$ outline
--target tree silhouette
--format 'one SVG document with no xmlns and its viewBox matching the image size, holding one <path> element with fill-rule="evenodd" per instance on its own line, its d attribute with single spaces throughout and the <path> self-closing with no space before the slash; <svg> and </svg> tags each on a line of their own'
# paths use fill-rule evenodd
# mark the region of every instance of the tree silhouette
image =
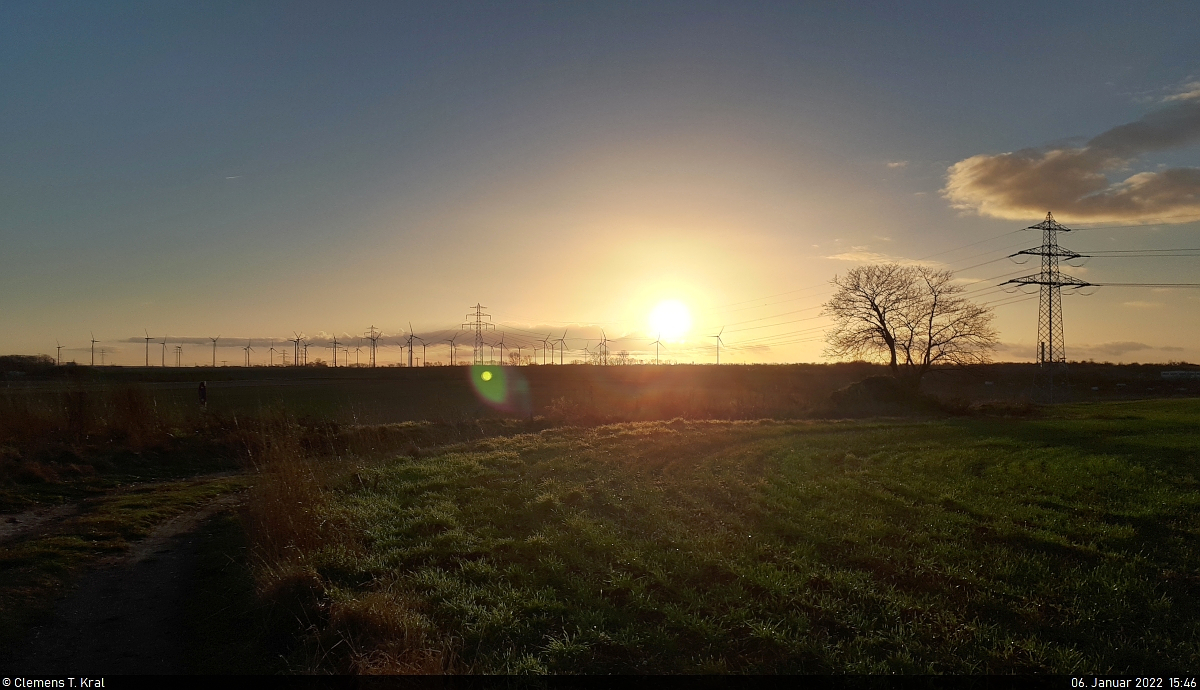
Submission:
<svg viewBox="0 0 1200 690">
<path fill-rule="evenodd" d="M 967 364 L 987 362 L 998 337 L 991 325 L 993 316 L 990 308 L 974 304 L 963 296 L 964 287 L 953 282 L 953 273 L 920 266 L 906 266 L 890 263 L 857 267 L 831 281 L 837 292 L 824 306 L 823 314 L 833 317 L 834 326 L 826 335 L 826 356 L 887 361 L 894 377 L 916 387 L 934 364 Z"/>
</svg>

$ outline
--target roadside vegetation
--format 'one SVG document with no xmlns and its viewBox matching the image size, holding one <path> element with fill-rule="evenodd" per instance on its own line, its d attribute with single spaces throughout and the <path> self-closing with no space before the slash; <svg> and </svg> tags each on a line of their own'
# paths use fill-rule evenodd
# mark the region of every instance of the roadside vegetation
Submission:
<svg viewBox="0 0 1200 690">
<path fill-rule="evenodd" d="M 262 595 L 294 612 L 301 641 L 290 660 L 296 670 L 354 672 L 599 673 L 624 672 L 1091 673 L 1165 672 L 1195 668 L 1200 659 L 1200 500 L 1194 468 L 1200 456 L 1200 400 L 1174 400 L 1061 407 L 1043 419 L 957 419 L 936 421 L 780 422 L 669 421 L 555 429 L 376 457 L 343 453 L 318 457 L 284 441 L 263 456 L 246 520 Z"/>
</svg>

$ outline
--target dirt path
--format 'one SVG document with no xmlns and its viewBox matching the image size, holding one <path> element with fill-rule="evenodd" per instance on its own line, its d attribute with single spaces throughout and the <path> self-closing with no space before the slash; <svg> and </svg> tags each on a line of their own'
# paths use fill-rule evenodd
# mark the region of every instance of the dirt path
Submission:
<svg viewBox="0 0 1200 690">
<path fill-rule="evenodd" d="M 0 516 L 0 544 L 19 537 L 35 533 L 42 528 L 79 512 L 80 504 L 67 504 L 50 508 L 40 508 L 20 513 Z"/>
<path fill-rule="evenodd" d="M 51 620 L 32 632 L 16 672 L 25 674 L 86 675 L 109 674 L 166 674 L 187 672 L 187 644 L 183 606 L 185 595 L 194 584 L 200 538 L 197 528 L 220 512 L 233 509 L 243 497 L 233 493 L 160 525 L 150 536 L 134 544 L 126 554 L 103 560 L 99 568 L 82 577 L 76 590 L 59 603 Z"/>
</svg>

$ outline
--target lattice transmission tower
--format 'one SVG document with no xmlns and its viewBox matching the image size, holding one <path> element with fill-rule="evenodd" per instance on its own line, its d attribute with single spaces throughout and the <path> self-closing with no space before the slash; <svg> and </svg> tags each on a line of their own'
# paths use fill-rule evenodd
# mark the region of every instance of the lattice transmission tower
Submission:
<svg viewBox="0 0 1200 690">
<path fill-rule="evenodd" d="M 1061 272 L 1060 263 L 1086 257 L 1058 245 L 1057 233 L 1072 231 L 1053 219 L 1052 213 L 1048 212 L 1045 220 L 1025 230 L 1042 230 L 1042 246 L 1019 251 L 1009 257 L 1034 256 L 1041 258 L 1041 269 L 1038 273 L 1009 280 L 1000 285 L 1013 285 L 1017 287 L 1039 286 L 1039 312 L 1037 362 L 1041 366 L 1066 362 L 1061 300 L 1062 288 L 1077 289 L 1091 286 L 1092 284 Z"/>
<path fill-rule="evenodd" d="M 490 323 L 491 315 L 483 313 L 482 309 L 488 308 L 477 303 L 474 307 L 475 311 L 466 315 L 468 319 L 474 318 L 474 321 L 463 322 L 462 329 L 473 329 L 475 332 L 473 358 L 473 364 L 478 365 L 484 364 L 484 357 L 483 350 L 484 346 L 483 333 L 487 330 L 495 330 L 494 324 Z"/>
</svg>

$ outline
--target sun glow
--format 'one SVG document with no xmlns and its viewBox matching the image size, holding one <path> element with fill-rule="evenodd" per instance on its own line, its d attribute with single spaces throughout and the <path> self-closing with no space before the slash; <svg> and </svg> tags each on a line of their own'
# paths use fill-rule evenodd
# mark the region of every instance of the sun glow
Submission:
<svg viewBox="0 0 1200 690">
<path fill-rule="evenodd" d="M 649 322 L 652 335 L 665 340 L 674 341 L 682 339 L 688 332 L 692 325 L 690 313 L 687 307 L 681 302 L 677 300 L 665 300 L 657 305 L 652 311 L 649 317 Z"/>
</svg>

